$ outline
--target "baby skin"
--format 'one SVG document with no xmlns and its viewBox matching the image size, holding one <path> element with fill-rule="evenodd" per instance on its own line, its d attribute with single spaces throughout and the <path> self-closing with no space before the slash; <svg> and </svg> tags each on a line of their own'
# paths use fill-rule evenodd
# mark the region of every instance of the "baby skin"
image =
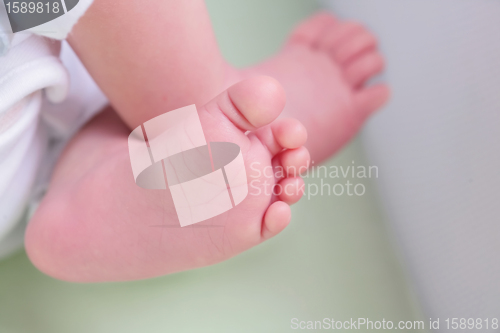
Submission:
<svg viewBox="0 0 500 333">
<path fill-rule="evenodd" d="M 310 158 L 308 151 L 303 146 L 307 138 L 306 130 L 296 119 L 277 119 L 285 106 L 285 93 L 280 84 L 270 77 L 261 76 L 245 80 L 231 87 L 204 106 L 198 108 L 198 114 L 208 142 L 233 142 L 240 146 L 245 161 L 248 183 L 254 183 L 246 199 L 233 209 L 215 217 L 191 226 L 180 227 L 169 190 L 144 190 L 135 184 L 129 160 L 127 140 L 130 131 L 112 110 L 107 110 L 91 121 L 74 139 L 61 158 L 55 171 L 49 192 L 30 223 L 26 236 L 26 249 L 32 262 L 42 271 L 59 279 L 82 282 L 112 281 L 142 279 L 213 264 L 229 258 L 256 245 L 277 234 L 287 226 L 291 217 L 289 205 L 299 200 L 302 194 L 301 187 L 303 183 L 297 171 L 306 169 Z M 272 191 L 276 184 L 287 191 Z M 288 174 L 282 174 L 277 170 L 288 170 Z"/>
<path fill-rule="evenodd" d="M 309 136 L 306 146 L 309 150 L 313 161 L 318 164 L 331 156 L 347 143 L 359 130 L 369 116 L 387 102 L 390 92 L 384 83 L 366 87 L 365 83 L 384 69 L 384 60 L 378 50 L 375 36 L 358 23 L 339 21 L 328 13 L 320 13 L 305 21 L 294 30 L 280 53 L 269 60 L 252 68 L 241 70 L 230 69 L 234 76 L 242 79 L 259 73 L 275 77 L 283 86 L 288 97 L 283 116 L 297 118 L 307 129 Z"/>
<path fill-rule="evenodd" d="M 97 0 L 75 28 L 70 41 L 93 77 L 108 96 L 115 111 L 108 109 L 93 120 L 74 138 L 59 161 L 52 180 L 50 189 L 29 225 L 26 235 L 26 249 L 31 260 L 40 270 L 59 279 L 82 282 L 116 281 L 147 278 L 213 264 L 242 252 L 279 233 L 290 221 L 290 205 L 300 200 L 302 180 L 295 170 L 304 169 L 312 159 L 318 163 L 330 156 L 355 135 L 365 120 L 389 98 L 386 85 L 366 87 L 365 83 L 383 69 L 383 61 L 377 50 L 375 38 L 358 24 L 339 21 L 328 14 L 319 14 L 302 23 L 291 35 L 282 52 L 262 64 L 243 70 L 236 69 L 225 63 L 210 35 L 210 31 L 201 1 L 159 1 L 156 12 L 162 17 L 172 15 L 169 19 L 153 20 L 149 17 L 137 26 L 128 24 L 145 12 L 133 7 L 140 2 L 117 2 L 109 0 Z M 204 222 L 181 228 L 168 190 L 144 190 L 134 183 L 128 154 L 127 139 L 131 129 L 160 114 L 193 103 L 197 105 L 200 119 L 208 142 L 224 141 L 239 144 L 245 159 L 248 182 L 253 184 L 246 199 L 232 210 Z M 276 176 L 263 171 L 281 168 L 291 170 L 289 174 Z M 288 190 L 276 197 L 271 190 L 278 184 Z M 185 29 L 185 23 L 195 20 L 198 24 Z M 180 28 L 174 22 L 181 17 Z M 106 7 L 112 3 L 113 11 Z"/>
<path fill-rule="evenodd" d="M 238 69 L 228 64 L 220 53 L 203 0 L 178 1 L 174 0 L 150 0 L 158 19 L 152 19 L 150 11 L 144 11 L 142 1 L 96 0 L 88 12 L 79 22 L 70 36 L 69 41 L 93 77 L 106 94 L 121 119 L 132 129 L 164 112 L 192 104 L 203 105 L 227 88 L 243 79 L 258 75 L 271 76 L 278 80 L 285 90 L 288 99 L 282 116 L 295 118 L 301 121 L 309 132 L 309 139 L 306 145 L 315 163 L 320 163 L 336 152 L 355 135 L 368 116 L 378 109 L 388 100 L 389 92 L 386 84 L 365 87 L 366 82 L 384 69 L 383 58 L 378 50 L 376 37 L 359 23 L 342 21 L 327 13 L 319 13 L 301 23 L 291 34 L 281 52 L 262 64 L 244 69 Z"/>
</svg>

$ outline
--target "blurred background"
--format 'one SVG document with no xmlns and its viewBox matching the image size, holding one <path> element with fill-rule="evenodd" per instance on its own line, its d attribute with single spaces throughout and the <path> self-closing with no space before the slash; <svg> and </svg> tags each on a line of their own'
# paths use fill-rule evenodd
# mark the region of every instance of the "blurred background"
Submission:
<svg viewBox="0 0 500 333">
<path fill-rule="evenodd" d="M 57 281 L 38 272 L 22 251 L 0 262 L 0 333 L 160 332 L 291 332 L 291 319 L 308 320 L 366 318 L 373 320 L 424 320 L 427 326 L 428 316 L 498 316 L 500 270 L 496 258 L 498 210 L 494 208 L 499 198 L 498 154 L 500 114 L 500 66 L 493 66 L 500 58 L 500 7 L 498 1 L 406 0 L 327 0 L 319 3 L 311 0 L 206 0 L 223 54 L 235 65 L 244 66 L 261 61 L 278 50 L 295 24 L 323 6 L 343 17 L 361 20 L 379 35 L 388 66 L 384 79 L 390 82 L 394 95 L 390 104 L 368 124 L 366 131 L 329 162 L 326 166 L 376 165 L 379 170 L 379 179 L 358 179 L 367 189 L 363 196 L 316 196 L 293 205 L 293 218 L 289 227 L 276 238 L 221 264 L 146 281 L 85 285 Z M 319 183 L 319 179 L 308 178 L 307 183 Z M 323 179 L 333 185 L 336 179 Z"/>
<path fill-rule="evenodd" d="M 482 322 L 482 327 L 463 325 L 468 331 L 499 332 L 499 327 L 486 326 L 486 321 L 498 320 L 500 316 L 500 263 L 498 259 L 500 226 L 500 90 L 500 2 L 488 0 L 399 0 L 351 0 L 328 0 L 322 2 L 341 16 L 363 22 L 378 36 L 388 65 L 384 76 L 391 86 L 393 95 L 389 104 L 366 125 L 363 135 L 363 142 L 368 160 L 379 168 L 385 176 L 378 179 L 377 193 L 392 233 L 402 254 L 404 265 L 426 317 L 441 318 L 440 332 L 451 332 L 444 322 L 447 318 L 470 322 Z"/>
</svg>

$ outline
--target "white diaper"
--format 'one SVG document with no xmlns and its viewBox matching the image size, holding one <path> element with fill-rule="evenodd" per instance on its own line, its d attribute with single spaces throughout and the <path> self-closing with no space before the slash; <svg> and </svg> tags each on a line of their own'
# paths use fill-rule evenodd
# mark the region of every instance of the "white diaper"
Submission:
<svg viewBox="0 0 500 333">
<path fill-rule="evenodd" d="M 26 222 L 45 192 L 53 166 L 63 147 L 79 128 L 107 104 L 107 100 L 78 59 L 67 43 L 39 36 L 43 34 L 56 38 L 65 38 L 71 28 L 90 5 L 92 0 L 81 1 L 72 11 L 50 22 L 17 34 L 7 33 L 8 25 L 0 13 L 1 30 L 0 35 L 0 68 L 0 258 L 21 246 Z"/>
</svg>

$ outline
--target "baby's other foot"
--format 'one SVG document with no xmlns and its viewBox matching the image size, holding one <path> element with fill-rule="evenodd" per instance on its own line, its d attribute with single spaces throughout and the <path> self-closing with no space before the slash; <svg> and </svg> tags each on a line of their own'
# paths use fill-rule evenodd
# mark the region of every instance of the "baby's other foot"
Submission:
<svg viewBox="0 0 500 333">
<path fill-rule="evenodd" d="M 287 96 L 287 104 L 282 115 L 295 118 L 303 123 L 309 133 L 308 148 L 314 161 L 320 162 L 332 155 L 356 134 L 369 115 L 379 108 L 388 100 L 389 94 L 387 86 L 383 84 L 367 87 L 365 83 L 384 69 L 384 59 L 377 49 L 377 39 L 361 25 L 357 23 L 340 21 L 327 13 L 320 13 L 305 21 L 294 30 L 284 48 L 279 54 L 267 61 L 254 67 L 231 74 L 236 77 L 247 77 L 257 74 L 265 74 L 275 78 L 284 86 Z"/>
<path fill-rule="evenodd" d="M 127 280 L 147 278 L 213 264 L 229 258 L 277 234 L 287 226 L 291 216 L 289 205 L 299 200 L 302 194 L 301 188 L 303 183 L 297 171 L 306 168 L 309 162 L 309 152 L 302 146 L 306 141 L 306 130 L 297 120 L 284 118 L 275 121 L 285 105 L 285 95 L 283 89 L 275 79 L 260 76 L 243 81 L 231 87 L 203 107 L 197 109 L 207 142 L 233 142 L 240 147 L 243 155 L 249 188 L 246 199 L 229 211 L 205 221 L 190 226 L 180 227 L 170 192 L 166 190 L 149 190 L 138 187 L 134 181 L 129 159 L 127 142 L 129 131 L 111 109 L 97 117 L 80 132 L 69 145 L 56 168 L 50 189 L 29 225 L 26 236 L 26 249 L 31 260 L 42 271 L 59 279 L 84 282 Z"/>
</svg>

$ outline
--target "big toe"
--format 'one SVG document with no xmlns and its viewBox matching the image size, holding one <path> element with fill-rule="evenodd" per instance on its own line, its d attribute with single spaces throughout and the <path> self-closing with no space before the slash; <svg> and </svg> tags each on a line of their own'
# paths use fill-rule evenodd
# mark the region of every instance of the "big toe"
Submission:
<svg viewBox="0 0 500 333">
<path fill-rule="evenodd" d="M 257 76 L 237 83 L 222 93 L 206 105 L 200 109 L 200 118 L 204 127 L 206 135 L 210 137 L 208 141 L 216 141 L 218 136 L 227 139 L 224 135 L 236 132 L 239 134 L 255 130 L 270 123 L 277 118 L 284 108 L 286 99 L 284 90 L 277 80 L 267 76 Z"/>
</svg>

